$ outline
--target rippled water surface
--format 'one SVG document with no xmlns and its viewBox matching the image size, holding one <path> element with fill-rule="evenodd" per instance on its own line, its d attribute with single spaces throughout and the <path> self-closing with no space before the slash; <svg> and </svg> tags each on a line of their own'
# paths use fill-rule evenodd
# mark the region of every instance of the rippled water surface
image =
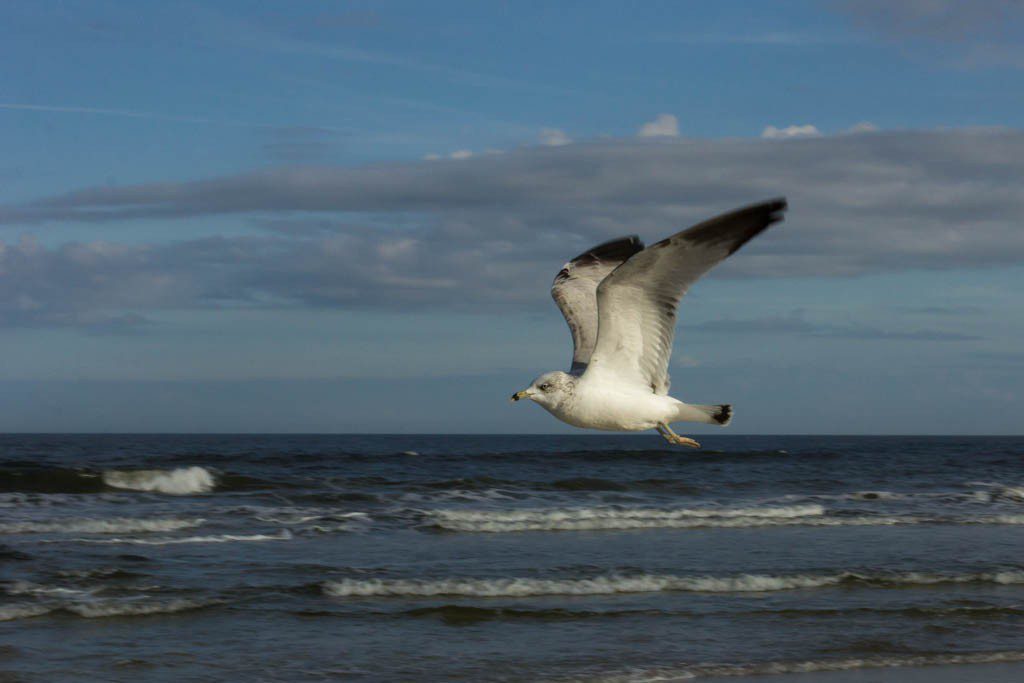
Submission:
<svg viewBox="0 0 1024 683">
<path fill-rule="evenodd" d="M 55 681 L 585 680 L 636 681 L 887 667 L 1024 661 L 1024 438 L 876 437 L 706 437 L 704 451 L 669 450 L 657 436 L 68 436 L 0 436 L 0 680 Z"/>
</svg>

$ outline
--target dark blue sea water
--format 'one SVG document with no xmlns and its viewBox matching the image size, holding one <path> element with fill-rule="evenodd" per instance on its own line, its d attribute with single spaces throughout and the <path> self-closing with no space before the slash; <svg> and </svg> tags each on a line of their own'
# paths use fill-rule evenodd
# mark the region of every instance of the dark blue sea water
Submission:
<svg viewBox="0 0 1024 683">
<path fill-rule="evenodd" d="M 702 452 L 668 447 L 656 436 L 0 436 L 0 681 L 646 681 L 838 669 L 1024 661 L 1024 438 L 885 437 L 706 437 Z"/>
</svg>

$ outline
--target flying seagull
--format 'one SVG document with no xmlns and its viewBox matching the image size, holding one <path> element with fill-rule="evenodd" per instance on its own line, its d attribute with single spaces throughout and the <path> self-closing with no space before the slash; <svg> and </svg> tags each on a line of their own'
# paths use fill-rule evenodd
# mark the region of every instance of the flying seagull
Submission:
<svg viewBox="0 0 1024 683">
<path fill-rule="evenodd" d="M 530 399 L 560 420 L 577 427 L 616 431 L 657 430 L 669 443 L 699 448 L 698 441 L 677 435 L 669 425 L 679 421 L 727 425 L 733 416 L 732 405 L 691 405 L 669 396 L 668 366 L 672 348 L 678 304 L 694 282 L 772 224 L 781 220 L 788 203 L 781 197 L 720 215 L 676 234 L 646 248 L 636 235 L 602 243 L 566 263 L 553 282 L 551 293 L 568 324 L 573 340 L 574 350 L 570 372 L 555 371 L 539 375 L 528 388 L 514 394 L 511 400 Z"/>
</svg>

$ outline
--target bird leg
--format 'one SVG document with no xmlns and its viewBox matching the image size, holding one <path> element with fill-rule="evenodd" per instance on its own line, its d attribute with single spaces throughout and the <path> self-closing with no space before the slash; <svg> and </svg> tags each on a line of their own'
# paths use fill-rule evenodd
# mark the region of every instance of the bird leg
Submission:
<svg viewBox="0 0 1024 683">
<path fill-rule="evenodd" d="M 659 424 L 656 428 L 664 439 L 671 444 L 678 445 L 682 445 L 694 448 L 700 448 L 700 444 L 696 441 L 690 438 L 680 436 L 673 431 L 667 424 Z"/>
</svg>

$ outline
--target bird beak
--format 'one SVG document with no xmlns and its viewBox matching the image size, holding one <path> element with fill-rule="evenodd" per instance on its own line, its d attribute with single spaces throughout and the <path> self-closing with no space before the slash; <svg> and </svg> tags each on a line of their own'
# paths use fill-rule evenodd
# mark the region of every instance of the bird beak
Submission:
<svg viewBox="0 0 1024 683">
<path fill-rule="evenodd" d="M 528 398 L 531 394 L 527 390 L 523 390 L 515 393 L 511 397 L 511 401 L 515 402 L 525 398 Z"/>
</svg>

